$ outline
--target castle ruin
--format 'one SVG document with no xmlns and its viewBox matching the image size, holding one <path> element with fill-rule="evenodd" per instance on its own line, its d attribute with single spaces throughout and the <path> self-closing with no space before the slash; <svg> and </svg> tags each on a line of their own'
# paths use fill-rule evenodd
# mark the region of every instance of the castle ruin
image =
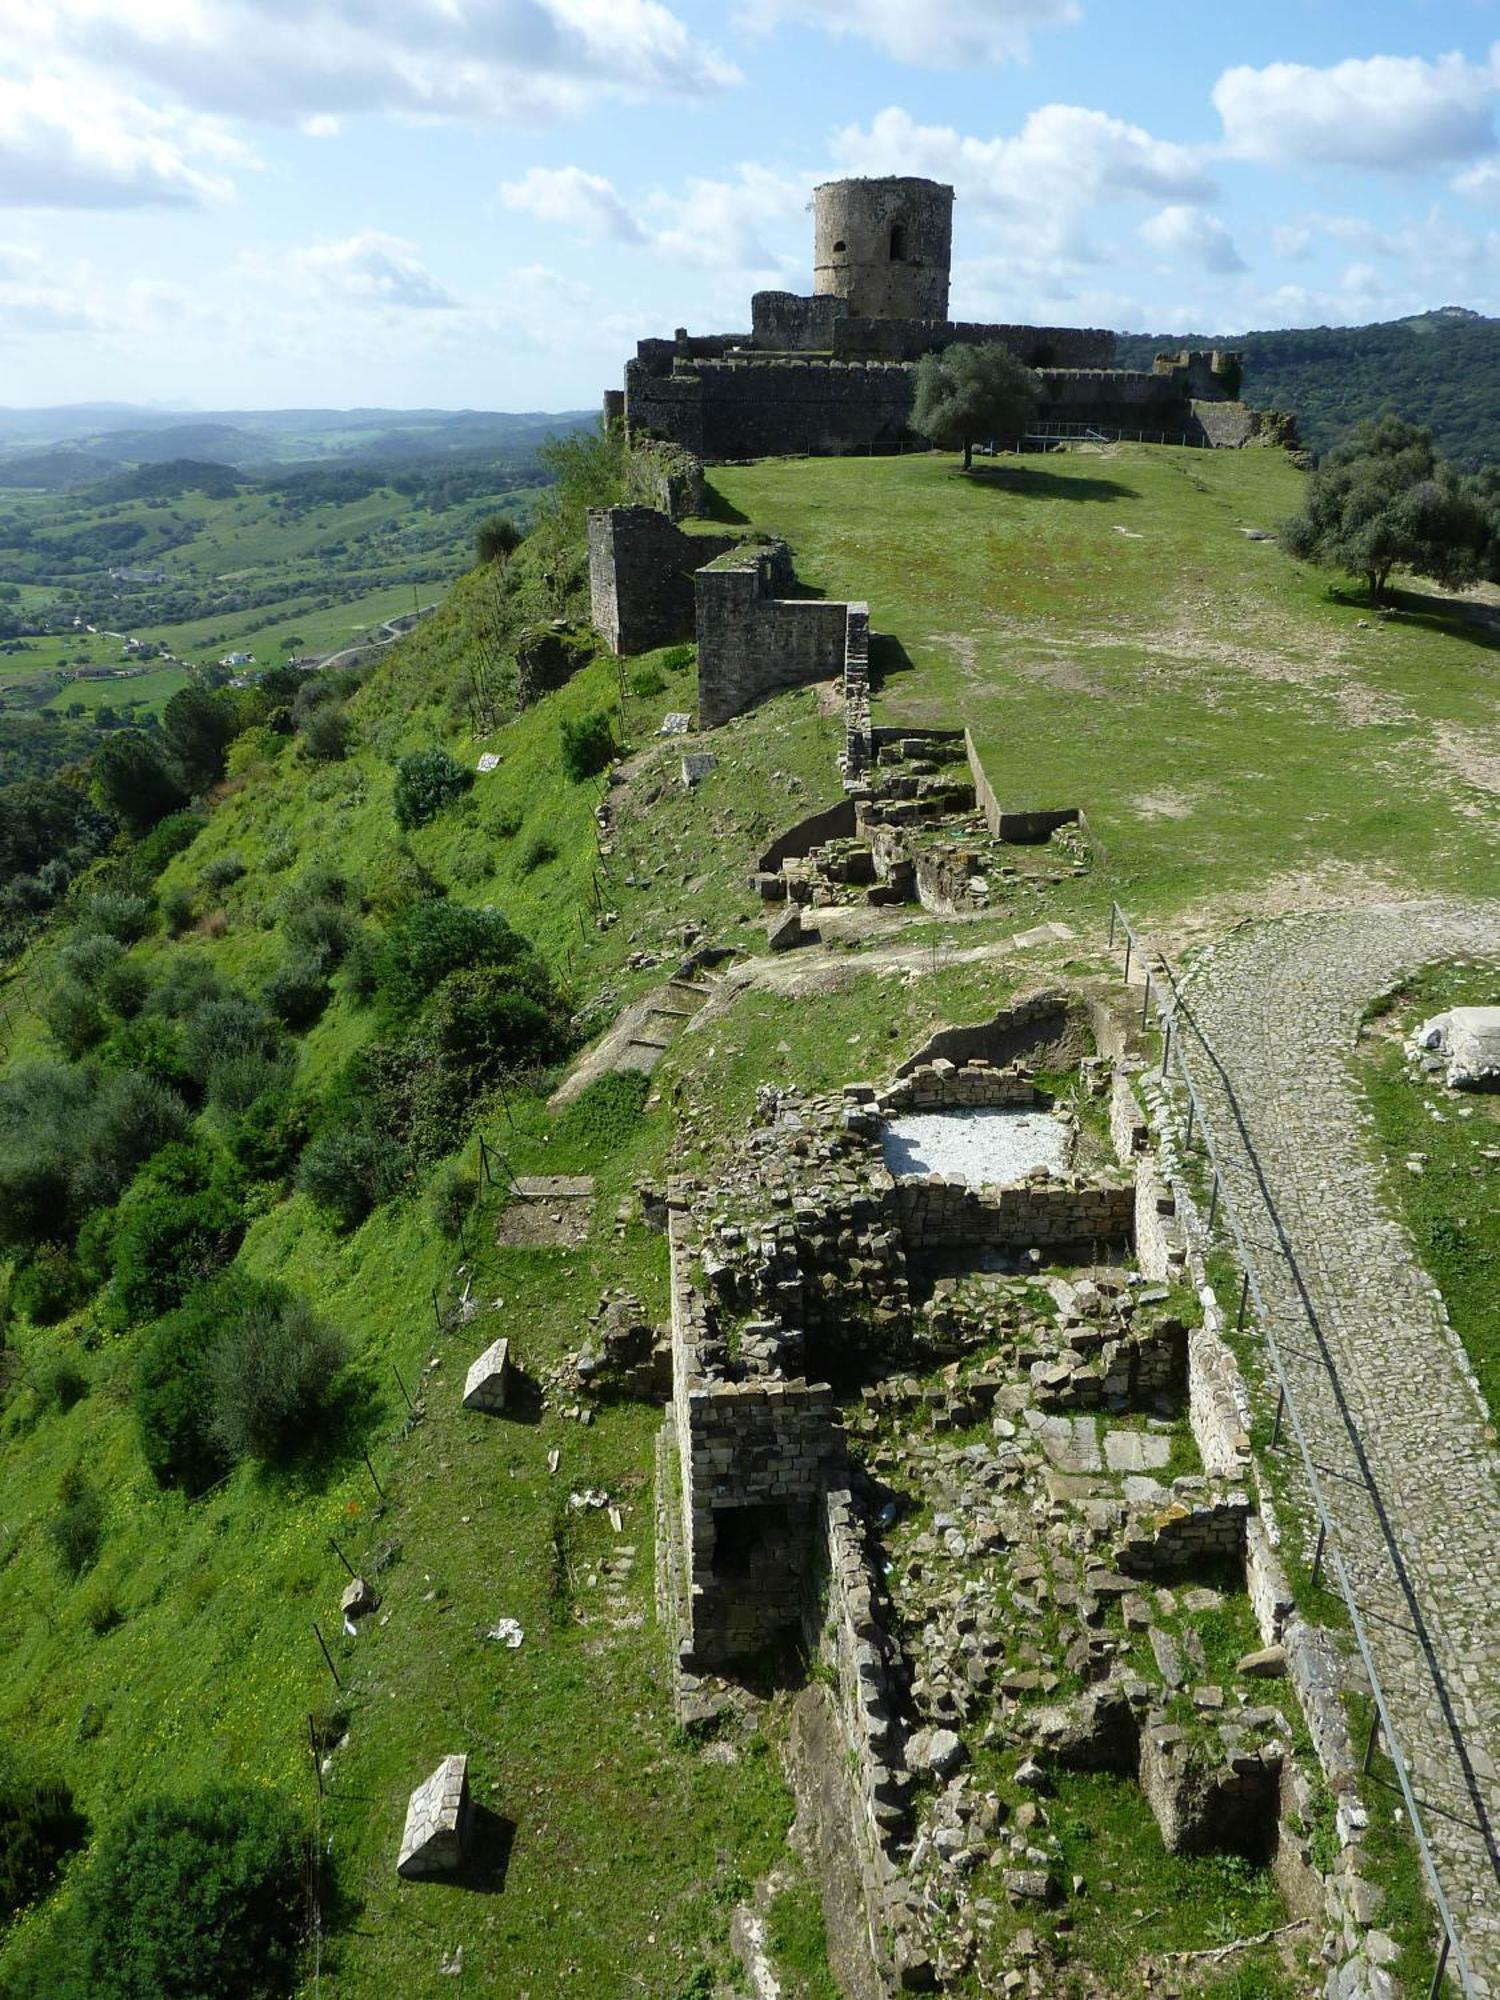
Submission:
<svg viewBox="0 0 1500 2000">
<path fill-rule="evenodd" d="M 954 321 L 948 319 L 954 189 L 916 176 L 824 182 L 814 192 L 814 282 L 811 296 L 769 290 L 753 295 L 750 332 L 645 339 L 626 368 L 623 391 L 606 396 L 605 417 L 623 419 L 631 438 L 667 440 L 705 459 L 895 451 L 918 440 L 910 423 L 917 361 L 955 344 L 1004 345 L 1040 374 L 1046 391 L 1035 425 L 1042 436 L 1089 428 L 1147 434 L 1172 442 L 1238 446 L 1254 436 L 1254 415 L 1236 400 L 1240 357 L 1209 351 L 1159 357 L 1150 372 L 1114 368 L 1115 335 L 1109 331 Z"/>
</svg>

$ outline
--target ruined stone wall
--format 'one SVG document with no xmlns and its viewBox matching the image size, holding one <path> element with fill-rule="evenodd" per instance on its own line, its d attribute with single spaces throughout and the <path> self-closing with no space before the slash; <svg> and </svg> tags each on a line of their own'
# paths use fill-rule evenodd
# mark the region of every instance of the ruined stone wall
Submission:
<svg viewBox="0 0 1500 2000">
<path fill-rule="evenodd" d="M 755 865 L 759 872 L 776 872 L 787 859 L 801 859 L 830 840 L 851 838 L 856 832 L 857 808 L 853 800 L 847 798 L 805 818 L 776 838 L 758 858 Z"/>
<path fill-rule="evenodd" d="M 737 546 L 733 535 L 687 535 L 663 512 L 645 505 L 591 510 L 588 519 L 591 620 L 614 655 L 629 655 L 694 637 L 696 603 L 693 576 L 699 567 Z"/>
<path fill-rule="evenodd" d="M 628 453 L 626 471 L 628 497 L 632 503 L 658 510 L 674 521 L 700 517 L 706 512 L 706 493 L 703 463 L 694 454 L 677 445 L 659 441 L 643 440 L 633 443 Z"/>
<path fill-rule="evenodd" d="M 761 291 L 752 296 L 752 338 L 755 349 L 773 351 L 829 351 L 833 348 L 836 323 L 848 316 L 848 301 L 834 296 L 803 296 L 781 291 Z"/>
<path fill-rule="evenodd" d="M 1030 1181 L 997 1189 L 979 1189 L 933 1176 L 902 1179 L 895 1187 L 894 1206 L 909 1254 L 918 1255 L 951 1250 L 1052 1248 L 1090 1251 L 1092 1246 L 1129 1244 L 1134 1224 L 1135 1195 L 1133 1177 L 1118 1184 L 1074 1178 Z"/>
<path fill-rule="evenodd" d="M 1084 1006 L 1064 991 L 1049 988 L 1023 997 L 999 1011 L 990 1021 L 973 1025 L 946 1027 L 935 1032 L 922 1047 L 898 1067 L 897 1076 L 902 1078 L 939 1057 L 959 1066 L 981 1060 L 1001 1069 L 1019 1057 L 1038 1061 L 1045 1052 L 1049 1068 L 1076 1061 L 1088 1053 Z"/>
<path fill-rule="evenodd" d="M 992 837 L 1018 845 L 1042 844 L 1061 826 L 1078 823 L 1081 815 L 1078 807 L 1038 808 L 1008 810 L 1001 805 L 987 774 L 970 730 L 966 727 L 963 732 L 965 751 L 975 790 L 976 801 Z"/>
<path fill-rule="evenodd" d="M 853 619 L 866 607 L 781 596 L 793 582 L 789 557 L 781 544 L 737 548 L 697 572 L 694 578 L 699 669 L 699 717 L 701 728 L 715 727 L 773 691 L 843 674 Z"/>
<path fill-rule="evenodd" d="M 812 358 L 727 359 L 696 364 L 691 375 L 678 376 L 659 387 L 679 393 L 689 383 L 700 400 L 697 420 L 701 455 L 718 460 L 791 455 L 837 455 L 892 448 L 910 437 L 909 420 L 913 394 L 912 372 L 906 367 L 881 362 L 849 363 Z"/>
<path fill-rule="evenodd" d="M 1018 1064 L 999 1069 L 980 1058 L 960 1067 L 940 1057 L 906 1072 L 880 1094 L 880 1111 L 886 1118 L 910 1112 L 983 1107 L 1030 1107 L 1036 1104 L 1036 1088 L 1030 1071 Z"/>
<path fill-rule="evenodd" d="M 1193 400 L 1190 405 L 1191 415 L 1203 440 L 1215 448 L 1240 448 L 1252 442 L 1257 435 L 1256 418 L 1258 414 L 1242 402 L 1228 401 Z"/>
<path fill-rule="evenodd" d="M 928 352 L 940 352 L 953 345 L 1002 345 L 1032 368 L 1110 369 L 1115 354 L 1115 334 L 1104 330 L 977 323 L 850 317 L 834 323 L 831 350 L 837 359 L 915 362 Z"/>
</svg>

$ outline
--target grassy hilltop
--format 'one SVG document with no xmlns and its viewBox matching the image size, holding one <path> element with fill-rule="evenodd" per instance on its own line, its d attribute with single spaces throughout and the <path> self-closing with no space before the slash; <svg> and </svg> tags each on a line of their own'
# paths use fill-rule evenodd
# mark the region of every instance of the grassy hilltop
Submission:
<svg viewBox="0 0 1500 2000">
<path fill-rule="evenodd" d="M 1407 592 L 1394 618 L 1382 619 L 1262 539 L 1299 506 L 1303 477 L 1278 451 L 1210 452 L 1125 445 L 1105 452 L 1001 463 L 962 480 L 944 457 L 727 466 L 713 473 L 721 513 L 790 540 L 802 580 L 823 595 L 868 597 L 876 633 L 877 719 L 968 723 L 1001 799 L 1016 806 L 1083 805 L 1121 902 L 1154 918 L 1232 914 L 1332 886 L 1427 890 L 1469 888 L 1500 870 L 1494 693 L 1500 614 L 1492 604 Z"/>
<path fill-rule="evenodd" d="M 97 1834 L 143 1796 L 234 1779 L 275 1792 L 316 1827 L 329 1924 L 317 1989 L 351 2000 L 476 1991 L 708 2000 L 727 1961 L 730 1910 L 784 1853 L 792 1803 L 763 1733 L 704 1754 L 673 1729 L 653 1585 L 653 1408 L 616 1404 L 585 1425 L 556 1407 L 499 1425 L 457 1407 L 466 1363 L 499 1331 L 534 1382 L 578 1348 L 604 1288 L 629 1285 L 658 1320 L 665 1314 L 665 1254 L 626 1198 L 747 1119 L 764 1078 L 819 1088 L 881 1070 L 939 1020 L 978 1018 L 1045 961 L 996 970 L 948 951 L 978 929 L 931 924 L 920 968 L 848 964 L 813 1006 L 756 991 L 671 1051 L 650 1085 L 615 1077 L 553 1114 L 544 1076 L 474 1087 L 450 1144 L 423 1152 L 391 1198 L 342 1230 L 283 1167 L 233 1170 L 245 1235 L 233 1268 L 289 1286 L 342 1332 L 352 1359 L 326 1426 L 282 1464 L 239 1463 L 202 1498 L 157 1483 L 144 1460 L 134 1403 L 149 1323 L 112 1312 L 108 1286 L 46 1324 L 13 1304 L 0 1353 L 0 1742 L 19 1768 L 64 1777 Z M 1413 597 L 1379 623 L 1241 529 L 1270 527 L 1296 504 L 1299 475 L 1274 454 L 1129 449 L 955 475 L 951 458 L 764 464 L 716 471 L 717 512 L 790 538 L 804 582 L 831 595 L 868 596 L 879 632 L 877 719 L 967 720 L 1006 799 L 1086 806 L 1103 864 L 1047 906 L 1097 937 L 1110 892 L 1150 918 L 1203 924 L 1328 886 L 1463 887 L 1495 876 L 1494 632 L 1474 609 Z M 837 796 L 838 725 L 811 689 L 781 695 L 714 734 L 718 770 L 691 792 L 675 776 L 681 748 L 652 737 L 664 711 L 692 706 L 690 664 L 677 651 L 623 663 L 594 658 L 560 690 L 473 731 L 473 673 L 498 642 L 583 601 L 574 519 L 571 559 L 523 548 L 507 592 L 491 569 L 464 574 L 426 625 L 391 648 L 348 701 L 349 754 L 317 763 L 297 738 L 247 731 L 201 831 L 158 868 L 128 960 L 143 991 L 212 977 L 254 999 L 332 900 L 356 929 L 314 1019 L 290 1024 L 275 1057 L 312 1128 L 337 1111 L 350 1059 L 394 1032 L 362 977 L 416 903 L 498 910 L 531 942 L 585 1035 L 599 1030 L 700 940 L 763 949 L 747 868 L 769 834 Z M 445 1753 L 467 1747 L 504 1894 L 398 1885 L 393 1866 L 407 1795 Z M 8 1065 L 60 1059 L 47 1001 L 85 916 L 77 896 L 0 985 L 0 1039 Z M 0 1934 L 0 1996 L 73 1995 L 70 1930 L 86 1877 L 76 1861 L 55 1893 Z M 564 1250 L 498 1242 L 507 1174 L 593 1172 L 598 1192 L 587 1240 Z M 400 758 L 432 748 L 499 763 L 426 823 L 401 831 L 392 810 Z M 1221 1942 L 1224 1871 L 1187 1861 L 1172 1873 L 1172 1940 L 1185 1951 Z M 568 778 L 559 762 L 560 728 L 599 710 L 633 754 L 624 786 Z M 60 1559 L 57 1525 L 75 1471 L 97 1496 L 96 1546 L 75 1573 Z M 191 1143 L 225 1175 L 241 1157 L 241 1113 L 193 1098 Z M 331 1541 L 377 1583 L 382 1607 L 356 1639 L 339 1634 L 340 1564 Z M 112 1014 L 87 1063 L 101 1075 L 144 1045 Z M 816 1937 L 799 1945 L 811 2000 L 825 1996 Z M 464 1174 L 462 1238 L 434 1191 Z M 615 804 L 615 852 L 600 856 L 596 809 Z M 309 1751 L 309 1720 L 328 1761 L 321 1801 Z M 516 1651 L 489 1636 L 502 1617 L 525 1628 Z M 317 1620 L 344 1685 L 335 1690 L 310 1626 Z M 478 1317 L 455 1324 L 466 1286 Z"/>
</svg>

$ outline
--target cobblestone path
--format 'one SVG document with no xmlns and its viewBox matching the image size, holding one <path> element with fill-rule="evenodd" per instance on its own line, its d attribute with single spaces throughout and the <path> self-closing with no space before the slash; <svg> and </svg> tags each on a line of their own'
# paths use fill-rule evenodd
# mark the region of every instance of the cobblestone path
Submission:
<svg viewBox="0 0 1500 2000">
<path fill-rule="evenodd" d="M 1183 997 L 1217 1057 L 1220 1075 L 1190 1031 L 1181 1044 L 1219 1144 L 1228 1192 L 1257 1269 L 1322 1486 L 1450 1905 L 1479 1993 L 1500 2000 L 1500 1461 L 1458 1346 L 1405 1232 L 1382 1209 L 1377 1171 L 1367 1153 L 1368 1119 L 1347 1064 L 1364 1004 L 1430 960 L 1500 952 L 1500 903 L 1423 902 L 1291 916 L 1230 937 L 1199 957 L 1182 985 Z M 1302 1275 L 1305 1297 L 1280 1250 L 1277 1219 Z"/>
</svg>

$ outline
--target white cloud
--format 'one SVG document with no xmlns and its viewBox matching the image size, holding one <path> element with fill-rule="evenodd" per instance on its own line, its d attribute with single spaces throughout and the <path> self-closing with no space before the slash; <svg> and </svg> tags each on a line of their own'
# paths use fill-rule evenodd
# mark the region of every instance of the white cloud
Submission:
<svg viewBox="0 0 1500 2000">
<path fill-rule="evenodd" d="M 814 0 L 747 0 L 740 13 L 748 26 L 768 28 L 785 19 L 821 27 L 839 35 L 854 35 L 870 40 L 897 60 L 929 67 L 957 69 L 1024 59 L 1033 33 L 1077 23 L 1083 12 L 1077 0 L 914 0 Z"/>
<path fill-rule="evenodd" d="M 241 257 L 236 275 L 241 281 L 254 283 L 257 289 L 276 290 L 322 305 L 403 313 L 457 310 L 460 302 L 437 281 L 415 253 L 416 247 L 407 240 L 366 228 L 346 238 L 296 247 L 273 260 L 253 252 Z"/>
<path fill-rule="evenodd" d="M 1143 129 L 1107 114 L 1077 106 L 1050 104 L 1031 112 L 1017 136 L 986 138 L 964 136 L 949 127 L 921 126 L 905 111 L 893 106 L 876 115 L 867 131 L 851 126 L 835 135 L 834 150 L 846 170 L 871 174 L 906 172 L 952 181 L 961 200 L 1000 213 L 1022 213 L 1062 205 L 1076 210 L 1100 200 L 1137 196 L 1166 200 L 1202 199 L 1214 193 L 1211 177 L 1198 150 L 1154 137 Z"/>
<path fill-rule="evenodd" d="M 1194 265 L 1221 275 L 1246 269 L 1224 222 L 1193 204 L 1171 204 L 1157 211 L 1140 226 L 1139 234 L 1149 247 L 1174 264 Z"/>
<path fill-rule="evenodd" d="M 737 72 L 717 51 L 695 39 L 663 0 L 309 0 L 295 7 L 284 0 L 7 0 L 17 22 L 12 45 L 66 54 L 136 76 L 185 105 L 277 125 L 375 111 L 515 121 L 578 112 L 603 96 L 698 97 L 736 81 Z"/>
<path fill-rule="evenodd" d="M 43 209 L 108 209 L 197 203 L 224 198 L 231 190 L 221 170 L 226 163 L 249 161 L 250 155 L 214 120 L 158 110 L 83 73 L 45 72 L 20 80 L 0 75 L 0 204 Z"/>
<path fill-rule="evenodd" d="M 1272 250 L 1277 257 L 1290 261 L 1300 261 L 1310 256 L 1313 240 L 1313 232 L 1308 226 L 1295 224 L 1284 224 L 1274 227 L 1272 234 Z"/>
<path fill-rule="evenodd" d="M 1487 63 L 1476 64 L 1453 52 L 1434 61 L 1386 56 L 1347 60 L 1324 70 L 1293 63 L 1276 63 L 1259 70 L 1245 65 L 1223 72 L 1211 93 L 1223 124 L 1225 149 L 1233 156 L 1282 166 L 1332 164 L 1393 169 L 1416 169 L 1474 156 L 1494 149 L 1494 112 L 1500 74 L 1495 51 Z"/>
<path fill-rule="evenodd" d="M 591 239 L 612 239 L 627 243 L 643 243 L 646 235 L 608 179 L 573 165 L 555 169 L 534 167 L 520 180 L 501 185 L 500 199 L 508 207 Z"/>
<path fill-rule="evenodd" d="M 1500 156 L 1492 156 L 1479 161 L 1476 165 L 1455 177 L 1452 183 L 1454 191 L 1475 198 L 1489 200 L 1500 199 Z"/>
</svg>

